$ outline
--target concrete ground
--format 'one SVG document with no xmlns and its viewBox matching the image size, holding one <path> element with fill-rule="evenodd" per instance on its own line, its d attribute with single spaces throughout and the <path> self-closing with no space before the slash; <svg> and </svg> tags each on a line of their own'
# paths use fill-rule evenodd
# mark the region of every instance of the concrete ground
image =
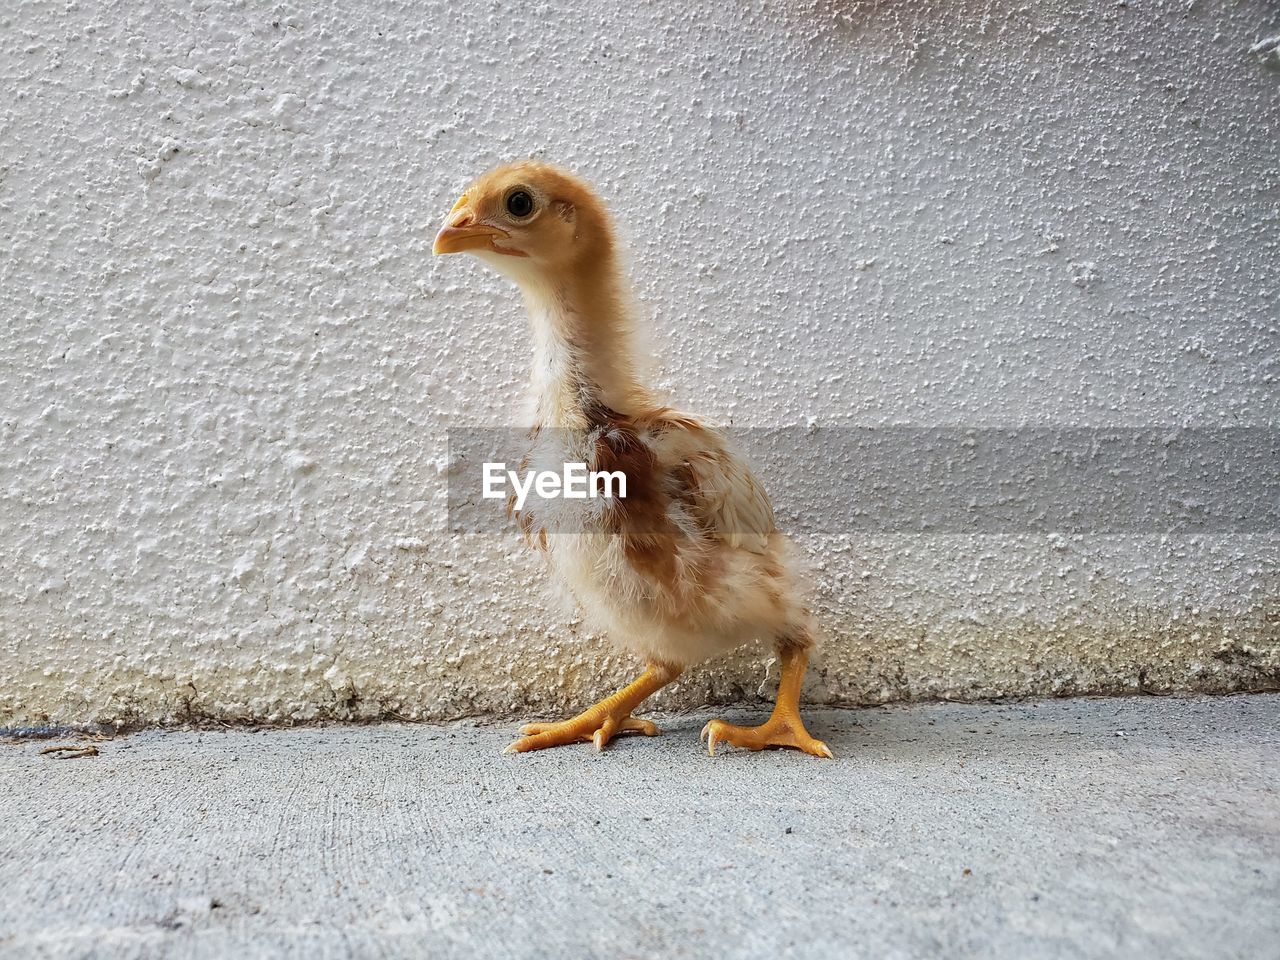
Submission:
<svg viewBox="0 0 1280 960">
<path fill-rule="evenodd" d="M 837 753 L 833 762 L 787 753 L 699 752 L 697 733 L 709 715 L 666 717 L 662 738 L 621 740 L 600 756 L 585 746 L 520 756 L 499 755 L 514 726 L 331 726 L 305 729 L 151 732 L 100 742 L 97 758 L 55 759 L 39 750 L 60 740 L 0 744 L 0 957 L 411 957 L 456 958 L 1009 957 L 1280 957 L 1280 695 L 1208 699 L 1118 699 L 813 711 L 811 726 Z M 724 715 L 741 720 L 756 712 L 735 708 Z"/>
</svg>

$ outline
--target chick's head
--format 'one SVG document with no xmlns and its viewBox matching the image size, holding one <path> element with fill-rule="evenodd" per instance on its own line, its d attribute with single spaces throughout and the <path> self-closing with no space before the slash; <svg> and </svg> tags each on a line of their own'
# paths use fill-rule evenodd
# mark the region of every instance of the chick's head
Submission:
<svg viewBox="0 0 1280 960">
<path fill-rule="evenodd" d="M 555 281 L 559 275 L 571 274 L 612 254 L 612 226 L 604 206 L 583 181 L 559 167 L 535 161 L 522 161 L 495 168 L 472 183 L 454 205 L 434 241 L 433 254 L 470 253 L 522 284 Z"/>
</svg>

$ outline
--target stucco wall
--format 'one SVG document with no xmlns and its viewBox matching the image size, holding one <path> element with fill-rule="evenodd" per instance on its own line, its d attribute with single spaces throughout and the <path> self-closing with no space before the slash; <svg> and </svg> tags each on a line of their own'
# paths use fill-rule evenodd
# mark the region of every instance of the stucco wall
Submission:
<svg viewBox="0 0 1280 960">
<path fill-rule="evenodd" d="M 573 166 L 599 183 L 625 227 L 665 386 L 680 406 L 735 424 L 1277 425 L 1280 71 L 1262 40 L 1280 33 L 1274 4 L 1188 2 L 671 4 L 546 2 L 56 3 L 0 10 L 0 302 L 5 326 L 0 391 L 0 723 L 186 717 L 443 716 L 494 710 L 552 715 L 621 680 L 631 666 L 546 597 L 536 564 L 508 537 L 445 534 L 445 433 L 461 425 L 508 423 L 524 392 L 529 343 L 514 291 L 475 263 L 429 257 L 433 230 L 467 178 L 499 160 L 532 153 Z M 828 641 L 808 694 L 832 702 L 906 697 L 1265 686 L 1280 682 L 1276 531 L 1207 534 L 806 534 Z M 766 656 L 750 650 L 691 674 L 659 701 L 669 706 L 755 695 Z M 799 499 L 822 478 L 797 476 L 787 495 Z"/>
</svg>

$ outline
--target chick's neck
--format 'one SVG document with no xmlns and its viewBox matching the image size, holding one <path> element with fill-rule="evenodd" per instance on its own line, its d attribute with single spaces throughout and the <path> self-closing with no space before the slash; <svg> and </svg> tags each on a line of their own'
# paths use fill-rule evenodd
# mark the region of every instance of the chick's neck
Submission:
<svg viewBox="0 0 1280 960">
<path fill-rule="evenodd" d="M 534 334 L 533 387 L 537 404 L 536 419 L 541 426 L 588 430 L 605 411 L 631 416 L 653 406 L 652 395 L 637 376 L 628 303 L 620 276 L 608 263 L 581 276 L 566 277 L 552 284 L 525 286 L 524 295 Z"/>
</svg>

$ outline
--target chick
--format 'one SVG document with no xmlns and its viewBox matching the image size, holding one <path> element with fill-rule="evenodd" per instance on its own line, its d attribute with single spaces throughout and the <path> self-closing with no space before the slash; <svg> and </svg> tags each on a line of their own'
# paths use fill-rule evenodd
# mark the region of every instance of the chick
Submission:
<svg viewBox="0 0 1280 960">
<path fill-rule="evenodd" d="M 655 736 L 655 725 L 632 714 L 645 698 L 678 677 L 686 665 L 716 656 L 750 640 L 769 640 L 781 661 L 781 679 L 774 709 L 765 723 L 748 728 L 713 719 L 701 732 L 712 755 L 721 742 L 753 750 L 781 746 L 828 758 L 831 750 L 808 733 L 797 709 L 815 631 L 788 543 L 776 528 L 770 501 L 717 429 L 662 404 L 641 379 L 632 340 L 632 311 L 612 220 L 604 205 L 584 182 L 562 168 L 526 160 L 494 169 L 474 182 L 456 203 L 434 241 L 434 254 L 469 253 L 516 282 L 521 289 L 532 326 L 534 415 L 530 464 L 586 463 L 591 471 L 625 473 L 626 497 L 530 502 L 514 513 L 527 539 L 589 615 L 619 644 L 645 660 L 648 668 L 632 683 L 568 721 L 526 724 L 506 752 L 523 752 L 587 740 L 601 750 L 614 736 L 632 731 Z"/>
</svg>

